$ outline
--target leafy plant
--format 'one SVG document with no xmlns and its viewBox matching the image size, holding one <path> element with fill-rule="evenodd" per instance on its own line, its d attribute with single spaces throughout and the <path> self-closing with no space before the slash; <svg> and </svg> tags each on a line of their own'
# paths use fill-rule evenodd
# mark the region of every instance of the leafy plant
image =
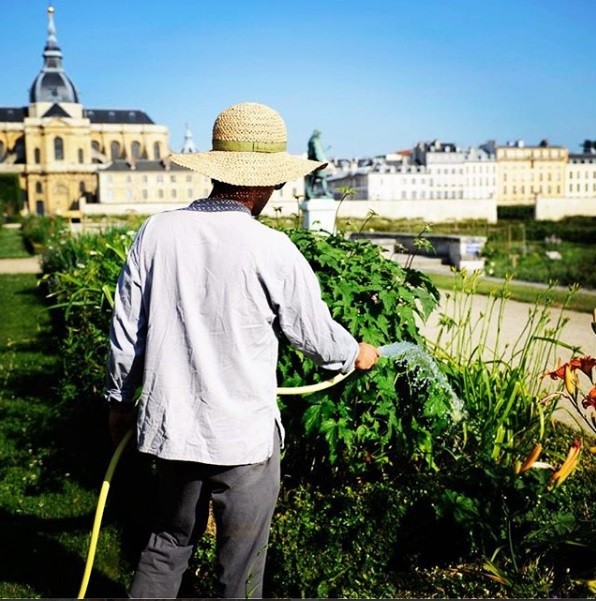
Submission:
<svg viewBox="0 0 596 601">
<path fill-rule="evenodd" d="M 23 219 L 21 231 L 25 245 L 30 252 L 37 252 L 41 251 L 50 238 L 55 235 L 59 235 L 61 231 L 65 231 L 65 222 L 62 218 L 53 216 L 47 217 L 43 216 L 29 215 Z"/>
<path fill-rule="evenodd" d="M 377 478 L 384 473 L 400 471 L 406 461 L 422 459 L 424 464 L 433 464 L 428 442 L 428 424 L 412 419 L 411 410 L 417 401 L 422 407 L 427 400 L 423 393 L 415 401 L 409 396 L 409 381 L 404 369 L 387 360 L 379 363 L 372 374 L 351 377 L 341 385 L 307 397 L 290 398 L 284 401 L 283 411 L 284 422 L 294 434 L 288 441 L 284 464 L 297 480 L 314 479 L 321 484 L 354 475 Z M 427 277 L 417 271 L 406 269 L 383 257 L 379 248 L 366 241 L 349 240 L 340 235 L 325 236 L 300 229 L 286 231 L 317 273 L 323 296 L 335 318 L 358 339 L 378 345 L 399 341 L 406 341 L 423 345 L 416 322 L 417 317 L 426 319 L 436 304 L 438 293 Z M 283 341 L 279 364 L 279 379 L 287 386 L 329 377 Z"/>
<path fill-rule="evenodd" d="M 103 388 L 108 342 L 109 323 L 113 302 L 113 295 L 117 279 L 135 232 L 135 230 L 110 230 L 103 235 L 86 234 L 75 237 L 64 232 L 52 238 L 42 256 L 43 277 L 42 285 L 52 303 L 54 324 L 62 336 L 63 375 L 63 395 L 65 399 L 75 400 L 79 403 L 94 403 L 100 398 Z"/>
</svg>

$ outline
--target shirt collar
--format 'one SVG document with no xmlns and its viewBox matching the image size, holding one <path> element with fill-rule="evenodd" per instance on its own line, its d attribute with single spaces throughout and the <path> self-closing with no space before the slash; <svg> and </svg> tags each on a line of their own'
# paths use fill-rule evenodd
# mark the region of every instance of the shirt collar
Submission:
<svg viewBox="0 0 596 601">
<path fill-rule="evenodd" d="M 208 198 L 206 199 L 199 199 L 192 202 L 185 210 L 204 212 L 226 212 L 233 211 L 246 213 L 250 215 L 250 211 L 246 206 L 239 202 L 233 200 L 221 199 L 212 199 Z"/>
</svg>

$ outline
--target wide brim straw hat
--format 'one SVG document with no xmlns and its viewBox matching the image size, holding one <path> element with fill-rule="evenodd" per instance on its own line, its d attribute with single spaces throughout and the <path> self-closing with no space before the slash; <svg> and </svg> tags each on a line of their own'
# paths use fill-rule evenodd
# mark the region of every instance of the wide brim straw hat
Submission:
<svg viewBox="0 0 596 601">
<path fill-rule="evenodd" d="M 297 179 L 326 166 L 325 162 L 315 161 L 288 154 L 286 125 L 278 112 L 263 104 L 246 102 L 234 105 L 221 112 L 213 124 L 212 151 L 195 153 L 179 153 L 170 155 L 171 160 L 177 164 L 205 175 L 214 180 L 238 186 L 273 186 Z"/>
</svg>

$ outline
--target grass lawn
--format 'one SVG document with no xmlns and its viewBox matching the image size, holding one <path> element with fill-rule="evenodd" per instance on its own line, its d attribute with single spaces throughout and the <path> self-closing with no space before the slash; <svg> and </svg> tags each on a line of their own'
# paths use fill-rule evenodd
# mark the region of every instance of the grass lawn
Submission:
<svg viewBox="0 0 596 601">
<path fill-rule="evenodd" d="M 73 423 L 72 411 L 62 411 L 57 397 L 58 361 L 55 342 L 51 336 L 49 313 L 38 297 L 36 275 L 0 275 L 0 307 L 4 316 L 0 323 L 0 521 L 3 533 L 0 548 L 0 598 L 76 597 L 82 576 L 98 490 L 102 479 L 95 469 L 88 469 L 88 457 L 99 454 L 104 467 L 109 458 L 101 455 L 101 449 L 91 448 L 81 452 L 84 438 L 94 441 L 82 425 Z M 101 538 L 88 596 L 125 597 L 125 588 L 119 580 L 123 560 L 116 528 L 108 519 Z"/>
<path fill-rule="evenodd" d="M 507 289 L 512 300 L 534 304 L 544 297 L 544 286 L 518 281 L 513 281 L 507 284 Z M 585 292 L 580 290 L 576 292 L 567 304 L 567 308 L 574 311 L 592 313 L 596 308 L 596 292 Z M 458 281 L 453 275 L 429 274 L 430 278 L 437 288 L 444 290 L 452 290 Z M 481 280 L 478 285 L 476 293 L 485 295 L 498 294 L 503 287 L 503 283 L 492 280 Z M 557 288 L 549 291 L 548 296 L 553 299 L 553 305 L 559 307 L 563 305 L 567 298 L 567 292 Z"/>
<path fill-rule="evenodd" d="M 29 257 L 30 255 L 25 248 L 21 234 L 20 229 L 0 227 L 0 259 L 7 258 L 14 258 Z"/>
</svg>

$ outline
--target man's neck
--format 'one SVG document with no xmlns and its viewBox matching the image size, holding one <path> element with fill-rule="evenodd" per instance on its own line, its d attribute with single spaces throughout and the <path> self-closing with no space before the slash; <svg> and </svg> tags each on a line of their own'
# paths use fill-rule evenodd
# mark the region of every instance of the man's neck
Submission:
<svg viewBox="0 0 596 601">
<path fill-rule="evenodd" d="M 253 216 L 259 215 L 271 196 L 274 187 L 255 187 L 235 186 L 219 182 L 214 182 L 213 188 L 209 196 L 210 199 L 219 200 L 232 200 L 240 203 L 248 208 Z"/>
</svg>

